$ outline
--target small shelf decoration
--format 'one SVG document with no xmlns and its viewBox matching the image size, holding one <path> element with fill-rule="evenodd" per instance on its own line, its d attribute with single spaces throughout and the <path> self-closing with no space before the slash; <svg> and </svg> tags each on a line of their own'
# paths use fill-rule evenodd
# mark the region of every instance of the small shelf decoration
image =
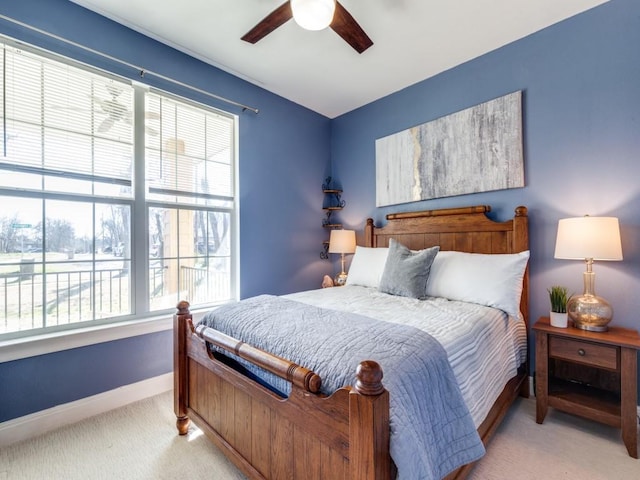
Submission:
<svg viewBox="0 0 640 480">
<path fill-rule="evenodd" d="M 322 190 L 324 195 L 323 204 L 323 209 L 325 212 L 325 218 L 323 219 L 322 226 L 329 229 L 338 229 L 342 228 L 342 223 L 336 223 L 332 218 L 332 216 L 335 212 L 343 209 L 345 205 L 345 201 L 341 199 L 342 189 L 336 187 L 335 183 L 332 183 L 332 177 L 328 176 L 322 185 Z M 320 258 L 324 259 L 328 259 L 329 240 L 328 239 L 323 242 L 323 250 L 320 254 Z"/>
</svg>

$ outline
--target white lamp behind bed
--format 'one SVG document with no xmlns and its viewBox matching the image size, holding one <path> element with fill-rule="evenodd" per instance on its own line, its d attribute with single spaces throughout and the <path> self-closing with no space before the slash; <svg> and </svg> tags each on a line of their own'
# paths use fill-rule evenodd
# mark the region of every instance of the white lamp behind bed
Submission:
<svg viewBox="0 0 640 480">
<path fill-rule="evenodd" d="M 337 253 L 341 254 L 341 271 L 335 278 L 335 285 L 341 286 L 345 284 L 347 279 L 347 274 L 345 271 L 344 255 L 355 253 L 356 245 L 355 231 L 351 230 L 332 230 L 330 234 L 329 247 L 328 253 Z"/>
</svg>

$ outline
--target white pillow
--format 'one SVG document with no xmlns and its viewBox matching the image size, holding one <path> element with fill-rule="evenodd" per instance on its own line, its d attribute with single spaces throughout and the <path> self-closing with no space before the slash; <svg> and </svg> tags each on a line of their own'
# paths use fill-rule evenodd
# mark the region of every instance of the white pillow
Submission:
<svg viewBox="0 0 640 480">
<path fill-rule="evenodd" d="M 515 254 L 479 254 L 451 251 L 441 251 L 435 256 L 427 283 L 427 295 L 480 304 L 500 309 L 516 319 L 520 316 L 520 301 L 523 285 L 523 277 L 530 254 L 529 250 Z"/>
<path fill-rule="evenodd" d="M 375 248 L 356 246 L 356 250 L 350 266 L 346 283 L 348 285 L 357 285 L 369 287 L 378 288 L 383 273 L 389 250 L 387 247 Z"/>
</svg>

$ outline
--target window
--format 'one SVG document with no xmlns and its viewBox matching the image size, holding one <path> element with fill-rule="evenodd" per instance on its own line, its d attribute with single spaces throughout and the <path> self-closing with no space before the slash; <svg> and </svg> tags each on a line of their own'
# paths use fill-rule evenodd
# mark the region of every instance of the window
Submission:
<svg viewBox="0 0 640 480">
<path fill-rule="evenodd" d="M 146 117 L 162 119 L 157 132 L 148 127 L 145 153 L 147 168 L 146 175 L 148 199 L 150 275 L 150 299 L 152 310 L 174 307 L 178 298 L 189 298 L 196 304 L 214 300 L 217 304 L 232 299 L 232 270 L 230 233 L 232 225 L 234 197 L 233 153 L 234 147 L 233 122 L 231 118 L 206 111 L 161 95 L 150 93 L 146 95 Z"/>
<path fill-rule="evenodd" d="M 185 298 L 195 306 L 218 304 L 235 298 L 237 229 L 235 199 L 236 117 L 37 50 L 6 43 L 0 44 L 0 331 L 0 337 L 7 338 L 94 324 L 127 320 L 173 309 L 178 301 Z"/>
</svg>

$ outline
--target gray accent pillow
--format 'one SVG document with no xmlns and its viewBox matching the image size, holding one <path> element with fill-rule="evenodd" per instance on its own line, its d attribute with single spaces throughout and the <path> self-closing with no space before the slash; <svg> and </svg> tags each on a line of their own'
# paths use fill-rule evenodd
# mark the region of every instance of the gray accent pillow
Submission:
<svg viewBox="0 0 640 480">
<path fill-rule="evenodd" d="M 421 299 L 426 297 L 426 287 L 432 263 L 439 250 L 439 246 L 433 247 L 418 251 L 413 251 L 394 239 L 390 239 L 389 250 L 379 287 L 379 291 L 390 294 Z"/>
</svg>

